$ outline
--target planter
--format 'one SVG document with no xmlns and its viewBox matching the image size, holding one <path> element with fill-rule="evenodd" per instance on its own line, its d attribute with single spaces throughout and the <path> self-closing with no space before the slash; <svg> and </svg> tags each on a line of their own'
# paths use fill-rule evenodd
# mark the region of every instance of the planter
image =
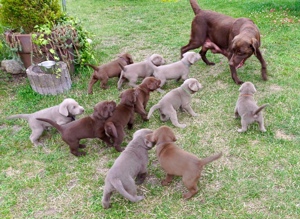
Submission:
<svg viewBox="0 0 300 219">
<path fill-rule="evenodd" d="M 32 35 L 30 34 L 19 34 L 10 32 L 6 32 L 5 35 L 6 40 L 10 46 L 10 47 L 15 49 L 26 69 L 32 65 L 34 65 L 43 61 L 50 60 L 55 60 L 53 56 L 50 52 L 47 52 L 51 49 L 51 45 L 47 45 L 39 49 L 37 45 L 35 45 L 32 41 Z M 70 73 L 74 73 L 74 48 L 70 48 L 66 51 L 60 50 L 56 50 L 57 54 L 61 61 L 66 59 L 65 57 L 67 57 L 67 65 Z M 63 54 L 66 53 L 68 54 Z"/>
<path fill-rule="evenodd" d="M 48 94 L 53 95 L 57 94 L 62 93 L 70 89 L 72 84 L 68 68 L 66 63 L 62 62 L 58 62 L 57 64 L 59 71 L 60 76 L 58 77 L 54 74 L 50 74 L 43 72 L 39 66 L 35 65 L 31 65 L 26 71 L 30 84 L 33 90 L 41 94 Z"/>
<path fill-rule="evenodd" d="M 6 32 L 5 34 L 5 38 L 8 43 L 9 43 L 10 47 L 15 49 L 17 54 L 18 54 L 26 69 L 27 68 L 32 64 L 32 56 L 33 46 L 31 38 L 31 34 L 13 34 L 9 32 Z"/>
</svg>

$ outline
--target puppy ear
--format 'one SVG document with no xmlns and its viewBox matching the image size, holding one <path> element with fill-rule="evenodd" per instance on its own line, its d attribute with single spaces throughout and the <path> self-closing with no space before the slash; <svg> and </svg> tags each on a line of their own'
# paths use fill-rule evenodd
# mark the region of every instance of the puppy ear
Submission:
<svg viewBox="0 0 300 219">
<path fill-rule="evenodd" d="M 138 95 L 140 94 L 140 90 L 138 89 L 133 89 L 132 98 L 133 103 L 135 103 L 137 100 Z"/>
<path fill-rule="evenodd" d="M 157 66 L 161 64 L 162 62 L 162 57 L 158 56 L 156 56 L 151 60 L 153 64 Z"/>
<path fill-rule="evenodd" d="M 188 87 L 191 89 L 189 90 L 196 91 L 200 90 L 202 86 L 201 85 L 197 80 L 193 81 L 192 82 L 188 84 Z"/>
<path fill-rule="evenodd" d="M 197 60 L 197 55 L 199 54 L 196 53 L 194 53 L 190 55 L 188 59 L 191 64 L 194 64 Z"/>
<path fill-rule="evenodd" d="M 177 140 L 176 136 L 174 135 L 173 134 L 172 139 L 175 143 Z"/>
<path fill-rule="evenodd" d="M 259 46 L 259 42 L 256 38 L 252 38 L 251 41 L 251 45 L 250 45 L 254 50 L 254 54 L 256 57 L 257 53 L 256 52 L 260 45 Z"/>
<path fill-rule="evenodd" d="M 152 148 L 154 145 L 154 143 L 153 143 L 146 138 L 148 137 L 145 137 L 144 140 L 144 142 L 147 147 Z"/>
<path fill-rule="evenodd" d="M 145 136 L 145 141 L 148 141 L 155 144 L 156 142 L 154 138 L 154 134 L 149 134 Z"/>
<path fill-rule="evenodd" d="M 69 104 L 67 100 L 64 100 L 59 106 L 59 113 L 64 116 L 68 116 L 69 114 L 68 108 L 68 104 Z"/>
<path fill-rule="evenodd" d="M 232 39 L 231 44 L 231 50 L 232 50 L 236 47 L 236 43 L 238 36 L 236 36 Z"/>
<path fill-rule="evenodd" d="M 197 83 L 193 81 L 194 82 L 189 83 L 189 85 L 188 85 L 190 89 L 190 90 L 194 91 L 198 91 L 198 88 Z"/>
<path fill-rule="evenodd" d="M 254 85 L 252 83 L 251 86 L 252 89 L 250 90 L 254 93 L 257 92 L 257 91 Z"/>
</svg>

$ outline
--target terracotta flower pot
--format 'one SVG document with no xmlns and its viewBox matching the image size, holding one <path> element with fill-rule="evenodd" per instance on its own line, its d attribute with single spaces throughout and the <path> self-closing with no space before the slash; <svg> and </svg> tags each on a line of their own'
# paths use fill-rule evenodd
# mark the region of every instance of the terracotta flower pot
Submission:
<svg viewBox="0 0 300 219">
<path fill-rule="evenodd" d="M 17 48 L 17 52 L 26 69 L 32 65 L 35 64 L 42 62 L 47 60 L 47 55 L 49 60 L 55 60 L 53 55 L 50 52 L 46 53 L 51 49 L 50 45 L 47 45 L 43 47 L 39 50 L 38 46 L 33 43 L 32 40 L 32 35 L 30 34 L 19 34 L 10 32 L 6 32 L 5 35 L 6 40 L 12 48 Z M 60 59 L 65 61 L 63 57 L 68 57 L 67 62 L 67 63 L 70 73 L 74 73 L 74 58 L 73 54 L 74 54 L 73 48 L 69 48 L 68 53 L 69 54 L 63 54 L 58 50 L 57 49 L 58 56 Z M 40 53 L 42 52 L 43 54 Z"/>
</svg>

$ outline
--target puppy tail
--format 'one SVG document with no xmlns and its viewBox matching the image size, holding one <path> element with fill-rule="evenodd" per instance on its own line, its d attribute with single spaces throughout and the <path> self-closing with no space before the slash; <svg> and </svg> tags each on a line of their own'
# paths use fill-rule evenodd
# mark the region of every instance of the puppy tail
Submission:
<svg viewBox="0 0 300 219">
<path fill-rule="evenodd" d="M 125 69 L 124 66 L 119 63 L 118 63 L 121 69 L 122 69 L 117 85 L 118 89 L 120 90 L 125 78 L 124 77 L 124 72 L 126 71 L 126 67 Z"/>
<path fill-rule="evenodd" d="M 258 108 L 253 114 L 254 117 L 257 117 L 259 112 L 261 112 L 265 107 L 269 105 L 270 104 L 264 104 Z"/>
<path fill-rule="evenodd" d="M 147 116 L 147 119 L 149 119 L 155 110 L 160 108 L 160 106 L 161 105 L 158 104 L 154 105 L 151 107 Z"/>
<path fill-rule="evenodd" d="M 222 152 L 219 153 L 208 157 L 207 157 L 201 160 L 200 161 L 201 166 L 203 166 L 213 161 L 218 159 L 222 156 Z"/>
<path fill-rule="evenodd" d="M 117 138 L 118 138 L 117 130 L 113 122 L 106 122 L 104 127 L 105 131 L 105 134 L 110 137 Z"/>
<path fill-rule="evenodd" d="M 136 198 L 138 197 L 135 197 L 128 193 L 125 189 L 120 179 L 116 178 L 114 179 L 112 179 L 110 183 L 111 183 L 116 190 L 124 197 L 132 202 L 136 202 L 140 200 Z"/>
<path fill-rule="evenodd" d="M 15 114 L 17 115 L 13 115 L 6 118 L 9 119 L 15 119 L 20 118 L 28 120 L 30 115 L 31 114 Z"/>
<path fill-rule="evenodd" d="M 200 13 L 201 10 L 197 2 L 197 0 L 190 0 L 190 4 L 193 10 L 195 15 L 198 15 L 196 14 Z"/>
<path fill-rule="evenodd" d="M 95 71 L 99 71 L 99 68 L 98 67 L 91 64 L 86 63 L 85 65 L 90 67 L 94 69 Z"/>
<path fill-rule="evenodd" d="M 43 118 L 36 118 L 37 120 L 46 122 L 50 124 L 54 127 L 55 127 L 61 134 L 63 130 L 62 127 L 55 122 L 49 119 Z"/>
</svg>

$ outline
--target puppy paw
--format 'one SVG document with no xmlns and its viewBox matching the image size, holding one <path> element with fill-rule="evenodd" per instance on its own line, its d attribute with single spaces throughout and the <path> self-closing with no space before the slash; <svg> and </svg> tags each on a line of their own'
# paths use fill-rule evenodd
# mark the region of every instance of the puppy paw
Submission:
<svg viewBox="0 0 300 219">
<path fill-rule="evenodd" d="M 109 202 L 102 202 L 102 205 L 104 209 L 110 208 L 111 206 Z"/>
<path fill-rule="evenodd" d="M 266 129 L 264 128 L 263 129 L 259 129 L 261 130 L 259 131 L 266 132 Z"/>
<path fill-rule="evenodd" d="M 120 152 L 124 151 L 124 148 L 123 148 L 119 146 L 115 146 L 116 151 Z"/>
<path fill-rule="evenodd" d="M 158 88 L 157 91 L 163 94 L 164 93 L 166 92 L 160 88 Z"/>
<path fill-rule="evenodd" d="M 238 128 L 238 132 L 241 133 L 246 131 L 247 130 L 239 129 Z"/>
<path fill-rule="evenodd" d="M 200 115 L 196 113 L 191 116 L 196 117 Z"/>
<path fill-rule="evenodd" d="M 177 127 L 182 128 L 186 128 L 186 124 L 178 124 Z"/>
<path fill-rule="evenodd" d="M 86 148 L 86 145 L 82 144 L 79 144 L 79 148 Z"/>
<path fill-rule="evenodd" d="M 144 198 L 144 196 L 137 196 L 136 198 L 136 202 L 139 201 L 143 200 Z"/>
</svg>

